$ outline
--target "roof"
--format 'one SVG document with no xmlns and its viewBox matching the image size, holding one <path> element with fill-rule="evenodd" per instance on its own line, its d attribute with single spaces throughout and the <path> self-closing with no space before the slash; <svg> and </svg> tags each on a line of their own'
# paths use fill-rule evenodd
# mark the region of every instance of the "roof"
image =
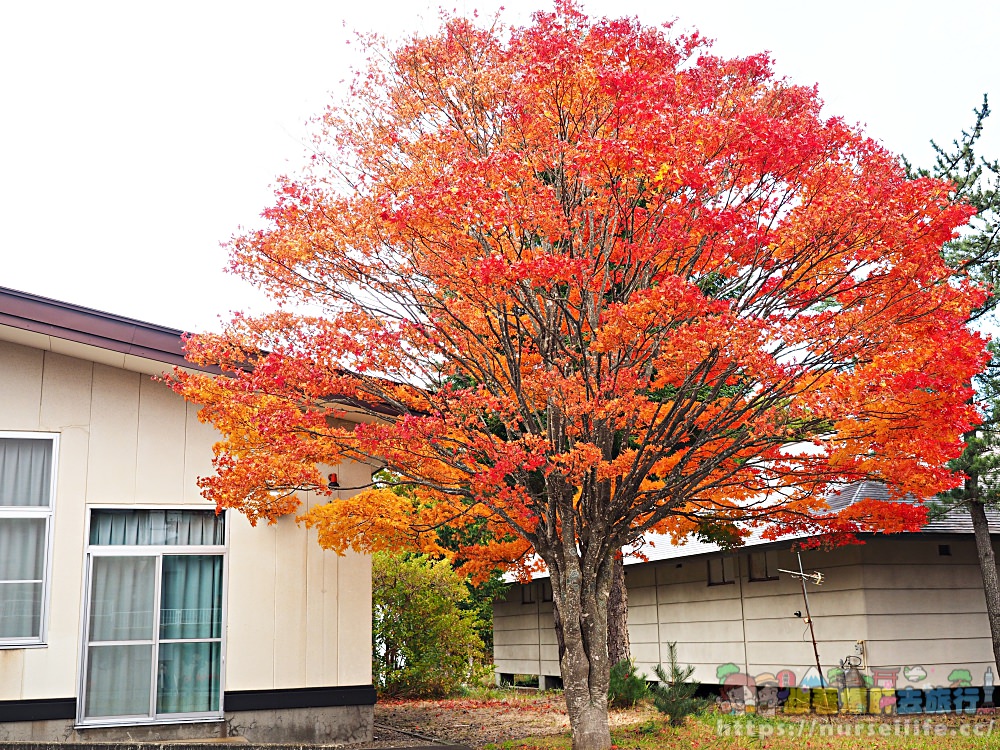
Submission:
<svg viewBox="0 0 1000 750">
<path fill-rule="evenodd" d="M 183 331 L 60 301 L 0 286 L 0 341 L 7 341 L 149 374 L 161 374 L 165 365 L 217 371 L 217 368 L 201 368 L 186 360 L 183 351 Z M 690 540 L 674 545 L 668 536 L 651 534 L 645 536 L 645 542 L 639 550 L 645 560 L 633 554 L 626 555 L 625 564 L 689 557 L 723 551 L 716 543 Z M 884 483 L 863 481 L 850 484 L 826 497 L 831 510 L 838 511 L 862 499 L 892 500 Z M 926 524 L 919 533 L 973 534 L 971 518 L 967 512 L 952 510 Z M 755 529 L 744 541 L 743 548 L 790 541 L 803 535 L 788 535 L 775 540 L 763 538 L 761 529 Z M 1000 535 L 1000 511 L 988 509 L 987 516 L 991 533 Z M 916 503 L 920 501 L 911 494 L 900 501 Z"/>
<path fill-rule="evenodd" d="M 661 535 L 646 535 L 645 543 L 640 550 L 646 561 L 634 555 L 626 555 L 625 565 L 643 562 L 691 557 L 723 551 L 717 544 L 690 539 L 680 544 L 674 545 L 668 536 Z M 901 499 L 891 497 L 887 487 L 883 483 L 871 481 L 861 481 L 847 485 L 843 488 L 827 495 L 827 503 L 832 511 L 839 511 L 858 501 L 868 499 L 887 501 L 916 503 L 922 502 L 910 494 Z M 971 515 L 959 509 L 953 509 L 928 523 L 917 533 L 952 534 L 973 534 Z M 789 534 L 775 540 L 763 538 L 763 530 L 755 528 L 739 549 L 763 545 L 783 543 L 806 537 L 801 534 Z M 991 533 L 1000 535 L 1000 511 L 987 508 L 987 517 Z"/>
<path fill-rule="evenodd" d="M 892 500 L 887 488 L 882 482 L 860 481 L 849 485 L 839 492 L 830 496 L 827 501 L 832 510 L 839 510 L 854 502 L 864 499 L 871 499 L 887 501 Z M 922 533 L 974 534 L 970 513 L 960 509 L 952 509 L 945 513 L 938 515 L 921 529 Z M 1000 534 L 1000 511 L 988 507 L 986 513 L 991 534 Z M 912 495 L 908 495 L 901 499 L 896 497 L 895 502 L 907 502 L 916 504 L 922 502 Z"/>
<path fill-rule="evenodd" d="M 0 286 L 0 340 L 158 377 L 173 366 L 219 374 L 221 369 L 212 365 L 198 365 L 185 359 L 183 347 L 183 331 Z M 357 399 L 338 399 L 338 405 L 343 408 L 342 417 L 351 422 L 368 421 L 380 414 L 391 415 L 397 413 L 387 406 L 363 404 Z"/>
<path fill-rule="evenodd" d="M 642 557 L 638 556 L 635 552 L 626 554 L 624 560 L 625 565 L 679 558 L 691 557 L 724 551 L 715 543 L 689 538 L 678 544 L 674 544 L 669 536 L 658 534 L 646 534 L 642 545 L 636 549 Z M 762 538 L 762 530 L 756 528 L 744 541 L 743 545 L 738 550 L 797 538 L 792 535 L 776 540 Z"/>
<path fill-rule="evenodd" d="M 0 286 L 0 340 L 37 348 L 148 374 L 160 374 L 171 365 L 194 369 L 209 369 L 196 366 L 186 360 L 183 351 L 183 331 L 6 288 Z"/>
<path fill-rule="evenodd" d="M 715 543 L 689 538 L 678 544 L 674 544 L 669 536 L 658 534 L 646 534 L 643 543 L 632 552 L 625 553 L 624 564 L 629 565 L 675 559 L 691 558 L 725 551 Z M 862 481 L 849 484 L 840 490 L 830 493 L 827 498 L 827 503 L 833 511 L 838 511 L 862 499 L 916 503 L 920 501 L 910 494 L 900 500 L 892 498 L 885 485 L 879 482 Z M 918 533 L 937 534 L 973 534 L 971 518 L 967 512 L 953 509 L 926 524 Z M 753 529 L 741 547 L 729 551 L 737 552 L 754 547 L 789 543 L 807 537 L 803 534 L 788 534 L 775 539 L 764 538 L 762 529 Z M 1000 535 L 1000 511 L 987 508 L 987 517 L 991 534 Z M 548 578 L 548 571 L 534 574 L 535 579 Z M 513 582 L 512 576 L 506 579 Z"/>
</svg>

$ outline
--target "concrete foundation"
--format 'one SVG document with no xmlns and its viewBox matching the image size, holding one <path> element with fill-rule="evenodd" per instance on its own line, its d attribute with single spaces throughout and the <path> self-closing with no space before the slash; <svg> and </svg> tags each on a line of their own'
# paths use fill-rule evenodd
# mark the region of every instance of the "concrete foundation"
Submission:
<svg viewBox="0 0 1000 750">
<path fill-rule="evenodd" d="M 374 710 L 372 705 L 308 708 L 286 708 L 226 713 L 224 721 L 108 727 L 76 728 L 72 720 L 50 720 L 7 722 L 0 723 L 0 742 L 71 743 L 107 743 L 158 742 L 203 740 L 216 741 L 230 737 L 242 737 L 251 743 L 341 744 L 372 742 Z"/>
<path fill-rule="evenodd" d="M 226 713 L 227 736 L 242 736 L 252 743 L 342 744 L 372 742 L 373 735 L 374 705 L 358 705 L 318 708 L 276 709 Z"/>
</svg>

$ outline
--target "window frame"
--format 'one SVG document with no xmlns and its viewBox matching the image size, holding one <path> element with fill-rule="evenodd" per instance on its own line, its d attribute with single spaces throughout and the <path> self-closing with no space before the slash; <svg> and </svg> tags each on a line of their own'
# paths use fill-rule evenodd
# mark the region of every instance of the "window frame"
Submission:
<svg viewBox="0 0 1000 750">
<path fill-rule="evenodd" d="M 734 568 L 734 558 L 730 556 L 722 556 L 718 557 L 708 557 L 706 561 L 707 571 L 707 586 L 716 586 L 731 585 L 735 583 L 736 572 Z M 721 580 L 718 580 L 713 577 L 713 562 L 719 563 L 719 571 L 721 575 Z"/>
<path fill-rule="evenodd" d="M 0 431 L 0 440 L 9 439 L 21 439 L 44 440 L 50 442 L 52 447 L 49 489 L 49 504 L 45 506 L 0 506 L 0 520 L 8 518 L 41 518 L 45 520 L 43 574 L 39 618 L 39 636 L 9 638 L 0 637 L 0 650 L 48 647 L 48 629 L 51 595 L 54 519 L 57 491 L 57 478 L 59 462 L 59 443 L 60 433 L 37 431 Z"/>
<path fill-rule="evenodd" d="M 541 589 L 540 601 L 543 603 L 549 603 L 553 601 L 553 594 L 551 582 L 551 578 L 547 578 L 539 580 L 539 585 Z"/>
<path fill-rule="evenodd" d="M 748 582 L 762 582 L 779 580 L 779 577 L 771 572 L 771 568 L 767 553 L 765 550 L 747 552 L 747 560 Z M 763 576 L 755 575 L 755 571 L 753 561 L 755 557 L 763 561 Z"/>
<path fill-rule="evenodd" d="M 534 581 L 521 584 L 521 604 L 524 605 L 537 603 Z"/>
<path fill-rule="evenodd" d="M 119 504 L 94 504 L 86 506 L 82 604 L 80 626 L 76 716 L 75 727 L 82 728 L 220 722 L 225 718 L 224 694 L 225 690 L 227 641 L 229 544 L 231 529 L 231 519 L 228 511 L 223 511 L 223 543 L 219 545 L 96 545 L 90 543 L 93 512 L 105 510 L 154 511 L 216 511 L 214 506 L 185 505 Z M 213 639 L 161 639 L 158 624 L 154 629 L 151 669 L 150 713 L 146 715 L 127 715 L 89 718 L 85 717 L 88 661 L 91 643 L 89 630 L 93 561 L 97 557 L 151 557 L 156 559 L 154 600 L 157 623 L 161 609 L 161 598 L 163 571 L 163 557 L 172 555 L 214 555 L 222 558 L 221 612 L 219 647 L 219 707 L 217 711 L 161 714 L 155 713 L 158 675 L 156 665 L 160 641 L 179 642 L 186 640 L 217 640 Z"/>
</svg>

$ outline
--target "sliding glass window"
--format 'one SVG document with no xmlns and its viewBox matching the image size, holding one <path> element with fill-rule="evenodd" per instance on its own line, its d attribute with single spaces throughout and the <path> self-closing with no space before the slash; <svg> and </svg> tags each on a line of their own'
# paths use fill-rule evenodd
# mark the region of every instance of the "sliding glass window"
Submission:
<svg viewBox="0 0 1000 750">
<path fill-rule="evenodd" d="M 202 720 L 222 717 L 225 550 L 224 516 L 202 510 L 135 510 L 101 509 L 91 511 L 88 554 L 86 638 L 79 721 L 83 724 Z"/>
<path fill-rule="evenodd" d="M 0 432 L 0 647 L 21 647 L 44 644 L 53 501 L 57 436 L 53 434 Z"/>
</svg>

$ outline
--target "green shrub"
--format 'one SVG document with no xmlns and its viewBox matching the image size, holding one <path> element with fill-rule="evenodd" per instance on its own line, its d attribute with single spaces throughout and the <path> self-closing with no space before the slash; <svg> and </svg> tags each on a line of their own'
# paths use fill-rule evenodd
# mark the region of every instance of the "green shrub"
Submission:
<svg viewBox="0 0 1000 750">
<path fill-rule="evenodd" d="M 648 697 L 649 687 L 644 674 L 637 674 L 633 660 L 623 660 L 611 667 L 608 697 L 609 706 L 616 707 L 632 707 L 638 702 Z"/>
<path fill-rule="evenodd" d="M 655 671 L 659 681 L 651 687 L 654 704 L 659 711 L 669 716 L 669 721 L 672 726 L 682 725 L 686 716 L 698 713 L 709 705 L 709 700 L 694 696 L 700 683 L 689 680 L 695 669 L 691 666 L 682 668 L 677 664 L 676 643 L 670 642 L 668 646 L 670 672 L 668 673 L 661 665 L 657 665 Z"/>
<path fill-rule="evenodd" d="M 454 693 L 464 684 L 474 682 L 483 668 L 484 647 L 477 630 L 481 625 L 474 611 L 462 608 L 469 596 L 465 583 L 446 561 L 431 561 L 425 557 L 376 553 L 373 557 L 373 679 L 380 694 L 387 696 L 437 697 Z"/>
</svg>

